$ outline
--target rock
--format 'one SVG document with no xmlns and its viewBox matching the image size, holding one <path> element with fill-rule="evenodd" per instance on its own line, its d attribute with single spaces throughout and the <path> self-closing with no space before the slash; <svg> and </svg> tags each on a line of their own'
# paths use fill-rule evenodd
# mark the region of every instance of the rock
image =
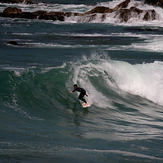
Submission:
<svg viewBox="0 0 163 163">
<path fill-rule="evenodd" d="M 142 20 L 147 21 L 155 20 L 158 16 L 158 15 L 155 10 L 141 10 L 135 7 L 131 7 L 130 9 L 122 9 L 117 11 L 116 15 L 119 15 L 120 22 L 127 22 L 130 20 L 128 19 L 135 18 L 139 18 L 143 15 L 140 14 L 145 13 L 143 17 L 142 16 Z"/>
<path fill-rule="evenodd" d="M 125 1 L 116 6 L 116 7 L 112 9 L 108 8 L 110 7 L 98 6 L 93 9 L 89 11 L 82 15 L 92 14 L 97 13 L 111 13 L 115 11 L 116 10 L 123 8 L 127 8 L 129 3 L 130 3 L 130 0 L 125 0 Z"/>
<path fill-rule="evenodd" d="M 22 10 L 15 7 L 7 7 L 3 12 L 4 15 L 17 14 L 21 14 L 22 12 Z"/>
<path fill-rule="evenodd" d="M 101 6 L 97 6 L 93 9 L 85 13 L 78 13 L 66 12 L 68 13 L 60 12 L 49 12 L 49 13 L 45 11 L 27 12 L 22 12 L 22 10 L 15 7 L 9 7 L 5 9 L 1 14 L 0 12 L 0 16 L 14 18 L 20 18 L 35 19 L 39 19 L 50 20 L 57 21 L 55 20 L 64 21 L 65 19 L 65 17 L 76 16 L 82 17 L 84 21 L 84 19 L 88 22 L 96 19 L 96 18 L 99 12 L 101 21 L 104 21 L 108 15 L 106 14 L 109 13 L 114 13 L 111 15 L 115 15 L 114 17 L 118 18 L 120 22 L 128 22 L 131 18 L 135 19 L 139 18 L 145 21 L 148 21 L 155 20 L 159 17 L 159 13 L 158 15 L 155 10 L 141 10 L 135 7 L 128 8 L 128 6 L 130 2 L 130 0 L 124 0 L 126 1 L 122 2 L 118 5 L 112 9 L 108 8 L 110 7 Z M 144 0 L 147 1 L 151 1 L 149 0 Z M 19 0 L 14 0 L 17 1 Z M 158 1 L 160 0 L 156 0 Z"/>
<path fill-rule="evenodd" d="M 144 0 L 144 3 L 147 4 L 159 7 L 163 8 L 163 0 Z"/>
<path fill-rule="evenodd" d="M 23 3 L 30 4 L 34 4 L 34 2 L 30 0 L 0 0 L 1 3 Z"/>
<path fill-rule="evenodd" d="M 14 45 L 18 46 L 19 44 L 15 41 L 10 41 L 8 42 L 7 43 L 7 44 Z"/>
<path fill-rule="evenodd" d="M 38 10 L 40 11 L 36 11 L 32 13 L 34 15 L 39 16 L 37 15 L 42 15 L 47 13 L 47 11 L 46 11 Z"/>
<path fill-rule="evenodd" d="M 107 8 L 109 7 L 104 7 L 102 6 L 96 7 L 88 12 L 84 14 L 78 16 L 87 16 L 86 18 L 88 22 L 89 22 L 96 19 L 97 14 L 95 13 L 101 13 L 101 21 L 104 21 L 107 16 L 106 13 L 114 13 L 115 17 L 117 17 L 118 18 L 120 22 L 127 22 L 131 19 L 133 18 L 135 19 L 140 18 L 145 21 L 149 21 L 154 20 L 158 17 L 158 15 L 155 10 L 141 10 L 135 7 L 132 7 L 128 9 L 121 7 L 127 7 L 129 2 L 130 1 L 125 1 L 125 3 L 121 3 L 121 5 L 119 5 L 113 9 Z"/>
<path fill-rule="evenodd" d="M 37 17 L 38 16 L 31 14 L 33 13 L 27 12 L 22 12 L 22 10 L 15 7 L 8 7 L 3 11 L 4 12 L 0 15 L 4 17 L 17 18 L 21 18 L 36 19 Z"/>
<path fill-rule="evenodd" d="M 113 10 L 117 10 L 123 8 L 127 8 L 129 3 L 130 3 L 130 0 L 125 0 L 125 1 L 120 3 L 120 4 L 113 8 Z"/>
<path fill-rule="evenodd" d="M 159 16 L 158 15 L 155 10 L 148 10 L 144 16 L 143 20 L 146 21 L 153 20 L 157 20 L 155 19 Z"/>
<path fill-rule="evenodd" d="M 111 9 L 108 7 L 101 6 L 97 6 L 93 9 L 83 14 L 78 14 L 78 16 L 82 16 L 91 14 L 100 13 L 111 13 L 115 11 L 116 10 L 123 8 L 127 8 L 129 3 L 130 3 L 130 0 L 125 0 L 125 1 L 116 6 L 115 8 Z"/>
<path fill-rule="evenodd" d="M 4 12 L 0 14 L 0 16 L 14 18 L 19 18 L 22 13 L 22 10 L 15 7 L 8 7 L 3 11 Z"/>
<path fill-rule="evenodd" d="M 67 12 L 63 14 L 68 17 L 73 16 L 80 16 L 82 14 L 77 13 Z"/>
<path fill-rule="evenodd" d="M 3 12 L 3 13 L 0 14 L 0 16 L 14 18 L 20 18 L 35 19 L 39 19 L 52 20 L 57 21 L 55 20 L 64 21 L 65 14 L 62 12 L 52 12 L 48 13 L 45 11 L 28 12 L 22 12 L 22 10 L 15 7 L 10 7 L 6 8 Z"/>
<path fill-rule="evenodd" d="M 132 7 L 129 9 L 124 9 L 118 10 L 116 15 L 119 15 L 120 22 L 129 22 L 127 21 L 131 18 L 138 17 L 139 14 L 143 12 L 143 11 L 136 8 L 137 7 Z"/>
<path fill-rule="evenodd" d="M 83 14 L 84 15 L 92 14 L 97 13 L 109 13 L 113 12 L 113 9 L 111 9 L 108 7 L 100 6 L 98 6 L 93 9 Z"/>
<path fill-rule="evenodd" d="M 25 47 L 29 46 L 29 45 L 22 43 L 24 44 L 20 44 L 15 41 L 10 41 L 6 43 L 9 45 L 18 46 L 22 46 L 20 47 L 25 46 L 27 46 Z"/>
<path fill-rule="evenodd" d="M 65 16 L 63 12 L 52 12 L 48 13 L 44 13 L 39 16 L 38 19 L 52 20 L 54 21 L 59 20 L 60 21 L 64 21 L 64 16 Z"/>
<path fill-rule="evenodd" d="M 83 14 L 77 15 L 79 16 L 90 15 L 90 16 L 86 18 L 90 21 L 95 19 L 96 17 L 96 13 L 100 13 L 103 14 L 101 18 L 102 19 L 104 20 L 106 16 L 106 13 L 113 13 L 113 12 L 115 13 L 115 17 L 119 18 L 120 22 L 127 22 L 132 18 L 136 18 L 140 17 L 140 13 L 141 15 L 144 11 L 145 13 L 145 14 L 143 18 L 143 20 L 147 21 L 150 20 L 155 20 L 156 18 L 157 13 L 153 10 L 141 10 L 135 7 L 130 7 L 132 8 L 128 9 L 127 8 L 130 2 L 130 0 L 126 0 L 122 2 L 118 5 L 112 9 L 108 8 L 110 7 L 98 6 L 91 10 Z"/>
<path fill-rule="evenodd" d="M 19 17 L 19 18 L 32 19 L 37 19 L 38 15 L 34 14 L 30 12 L 22 12 L 21 16 L 20 14 Z"/>
</svg>

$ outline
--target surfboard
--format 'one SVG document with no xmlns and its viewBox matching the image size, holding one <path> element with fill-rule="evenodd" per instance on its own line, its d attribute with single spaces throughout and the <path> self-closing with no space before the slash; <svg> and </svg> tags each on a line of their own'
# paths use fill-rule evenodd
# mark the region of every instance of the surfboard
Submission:
<svg viewBox="0 0 163 163">
<path fill-rule="evenodd" d="M 86 105 L 83 101 L 81 104 L 82 104 L 83 108 L 86 108 L 91 106 L 87 101 L 87 103 Z"/>
</svg>

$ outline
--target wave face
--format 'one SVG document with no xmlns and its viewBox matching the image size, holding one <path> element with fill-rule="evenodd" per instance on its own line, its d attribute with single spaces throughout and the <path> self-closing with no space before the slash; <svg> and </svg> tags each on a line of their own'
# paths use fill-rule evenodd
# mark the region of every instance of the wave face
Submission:
<svg viewBox="0 0 163 163">
<path fill-rule="evenodd" d="M 9 162 L 13 163 L 18 162 L 36 163 L 53 162 L 57 163 L 65 162 L 71 163 L 75 162 L 82 163 L 98 162 L 103 163 L 118 163 L 122 162 L 127 163 L 151 163 L 155 162 L 159 163 L 163 162 L 162 148 L 163 122 L 162 118 L 163 114 L 163 65 L 162 44 L 163 40 L 162 33 L 163 29 L 162 24 L 162 9 L 147 5 L 143 5 L 142 1 L 131 0 L 129 7 L 136 6 L 140 9 L 155 9 L 160 16 L 158 20 L 145 22 L 138 18 L 133 19 L 126 23 L 119 23 L 118 18 L 113 15 L 109 15 L 103 22 L 100 19 L 100 14 L 92 21 L 85 21 L 87 17 L 68 17 L 64 22 L 45 20 L 32 20 L 15 18 L 15 19 L 0 17 L 0 99 L 0 162 Z M 56 1 L 48 0 L 47 3 L 41 3 L 29 5 L 23 4 L 5 4 L 0 3 L 0 13 L 5 8 L 11 6 L 20 8 L 24 11 L 33 12 L 37 10 L 73 12 L 84 13 L 99 5 L 112 8 L 122 1 L 117 0 L 111 1 L 82 1 L 84 2 L 63 0 L 58 2 Z M 85 97 L 92 106 L 88 108 L 83 108 L 78 98 L 78 92 L 69 93 L 73 88 L 73 84 L 77 84 L 85 89 L 89 96 Z M 16 41 L 18 45 L 12 45 L 7 42 Z"/>
<path fill-rule="evenodd" d="M 55 102 L 60 103 L 62 106 L 62 101 L 55 101 L 58 99 L 63 98 L 63 101 L 67 101 L 69 96 L 68 91 L 74 88 L 72 88 L 73 83 L 77 83 L 82 86 L 83 85 L 90 95 L 89 99 L 90 103 L 98 107 L 102 107 L 106 108 L 109 107 L 114 108 L 114 105 L 108 101 L 113 101 L 123 96 L 132 96 L 137 98 L 141 98 L 151 102 L 163 106 L 162 99 L 163 99 L 162 92 L 163 84 L 162 80 L 163 76 L 162 72 L 163 66 L 163 62 L 159 61 L 156 61 L 152 63 L 132 64 L 124 61 L 120 61 L 112 60 L 105 55 L 92 54 L 89 58 L 87 56 L 83 56 L 82 59 L 75 61 L 75 63 L 71 62 L 63 63 L 63 65 L 55 67 L 42 68 L 38 68 L 34 66 L 28 68 L 4 67 L 1 71 L 1 76 L 7 76 L 2 79 L 1 83 L 3 83 L 1 93 L 9 97 L 1 100 L 8 106 L 18 107 L 20 102 L 20 104 L 30 103 L 35 109 L 35 102 L 40 103 L 44 102 L 46 103 L 42 106 L 46 106 L 47 100 L 41 102 L 41 100 L 44 96 L 51 100 L 49 101 L 53 106 Z M 98 101 L 95 99 L 98 95 Z M 30 101 L 25 102 L 27 98 Z M 35 100 L 35 96 L 40 98 L 36 99 Z M 19 103 L 20 96 L 22 98 Z M 57 98 L 59 94 L 61 97 Z M 41 106 L 39 104 L 38 108 Z"/>
</svg>

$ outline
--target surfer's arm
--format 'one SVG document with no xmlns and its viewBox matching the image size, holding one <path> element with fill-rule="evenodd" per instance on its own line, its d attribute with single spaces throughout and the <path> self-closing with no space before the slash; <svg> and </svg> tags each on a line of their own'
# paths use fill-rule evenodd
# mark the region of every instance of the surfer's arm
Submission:
<svg viewBox="0 0 163 163">
<path fill-rule="evenodd" d="M 70 93 L 72 93 L 76 91 L 75 88 L 72 92 L 71 90 Z"/>
</svg>

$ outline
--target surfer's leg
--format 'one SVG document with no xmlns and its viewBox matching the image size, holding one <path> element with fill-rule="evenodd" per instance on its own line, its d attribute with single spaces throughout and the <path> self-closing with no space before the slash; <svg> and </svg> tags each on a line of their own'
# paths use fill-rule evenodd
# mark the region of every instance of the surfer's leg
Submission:
<svg viewBox="0 0 163 163">
<path fill-rule="evenodd" d="M 85 99 L 83 98 L 84 96 L 84 94 L 80 93 L 79 97 L 77 98 L 86 103 L 87 103 Z"/>
</svg>

